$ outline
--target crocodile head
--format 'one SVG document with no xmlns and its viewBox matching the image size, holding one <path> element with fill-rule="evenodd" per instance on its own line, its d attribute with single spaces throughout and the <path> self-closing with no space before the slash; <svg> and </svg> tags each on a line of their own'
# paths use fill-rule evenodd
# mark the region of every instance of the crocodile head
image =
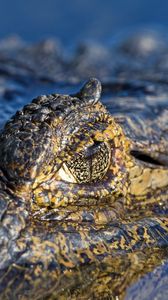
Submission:
<svg viewBox="0 0 168 300">
<path fill-rule="evenodd" d="M 41 96 L 33 100 L 31 104 L 26 105 L 22 110 L 16 113 L 6 125 L 1 136 L 0 145 L 0 166 L 12 188 L 16 194 L 25 194 L 29 191 L 34 202 L 40 206 L 46 207 L 57 207 L 75 203 L 83 203 L 84 200 L 86 205 L 93 200 L 100 200 L 112 195 L 115 197 L 126 192 L 128 181 L 128 174 L 126 166 L 128 159 L 127 155 L 129 148 L 129 143 L 125 137 L 121 128 L 114 120 L 99 100 L 101 95 L 101 83 L 96 79 L 90 79 L 78 93 L 70 96 L 66 95 L 54 94 L 46 96 Z"/>
</svg>

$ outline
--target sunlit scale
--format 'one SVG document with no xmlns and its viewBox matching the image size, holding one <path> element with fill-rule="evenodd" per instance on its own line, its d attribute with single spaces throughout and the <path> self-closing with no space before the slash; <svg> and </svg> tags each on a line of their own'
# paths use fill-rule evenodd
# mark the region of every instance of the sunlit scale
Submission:
<svg viewBox="0 0 168 300">
<path fill-rule="evenodd" d="M 144 161 L 144 155 L 137 151 L 133 151 L 133 143 L 129 140 L 119 119 L 110 115 L 104 106 L 99 100 L 101 95 L 101 83 L 96 79 L 90 79 L 77 94 L 71 96 L 54 94 L 46 96 L 39 97 L 30 104 L 23 108 L 11 121 L 6 124 L 2 139 L 0 151 L 1 159 L 1 168 L 5 170 L 7 175 L 10 179 L 10 186 L 13 186 L 16 191 L 17 195 L 21 195 L 26 190 L 30 188 L 33 196 L 33 202 L 42 207 L 58 207 L 80 202 L 81 198 L 94 198 L 100 200 L 107 196 L 116 201 L 118 197 L 123 196 L 126 203 L 130 203 L 135 200 L 150 201 L 154 202 L 160 199 L 160 192 L 163 199 L 163 189 L 166 190 L 168 183 L 168 173 L 164 165 L 156 164 L 156 159 L 151 159 L 146 153 Z M 25 123 L 25 117 L 30 123 Z M 155 169 L 151 164 L 155 162 Z M 149 193 L 152 189 L 152 198 Z"/>
<path fill-rule="evenodd" d="M 168 222 L 167 215 L 161 215 L 161 201 L 167 200 L 168 170 L 163 158 L 161 164 L 158 156 L 151 158 L 151 154 L 163 151 L 157 144 L 156 151 L 142 152 L 138 143 L 135 152 L 133 141 L 117 118 L 111 116 L 99 100 L 101 88 L 98 80 L 92 78 L 76 96 L 59 95 L 51 95 L 39 97 L 16 114 L 6 126 L 1 135 L 0 144 L 0 193 L 1 221 L 2 227 L 0 233 L 1 248 L 0 299 L 33 299 L 123 299 L 124 288 L 141 275 L 151 271 L 154 266 L 160 264 L 166 253 L 159 250 L 166 250 L 168 238 Z M 153 205 L 147 206 L 152 201 L 159 204 L 159 210 Z M 138 126 L 134 126 L 134 134 Z"/>
</svg>

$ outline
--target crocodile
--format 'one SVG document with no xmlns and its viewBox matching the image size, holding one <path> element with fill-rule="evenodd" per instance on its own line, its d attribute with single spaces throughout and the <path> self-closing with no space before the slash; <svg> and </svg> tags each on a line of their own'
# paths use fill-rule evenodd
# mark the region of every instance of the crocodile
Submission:
<svg viewBox="0 0 168 300">
<path fill-rule="evenodd" d="M 168 112 L 166 105 L 166 98 L 160 96 L 160 84 L 155 83 L 155 92 L 158 96 L 153 96 L 148 82 L 140 86 L 119 80 L 114 83 L 103 84 L 104 91 L 116 88 L 121 90 L 127 85 L 134 92 L 145 89 L 149 96 L 143 99 L 143 104 L 135 102 L 135 97 L 126 99 L 113 96 L 110 100 L 114 109 L 111 114 L 100 99 L 102 87 L 98 79 L 90 78 L 80 90 L 69 95 L 53 94 L 39 96 L 16 113 L 5 125 L 0 134 L 0 218 L 1 222 L 0 233 L 0 299 L 124 299 L 127 286 L 159 265 L 167 256 L 168 234 L 167 202 L 168 170 L 167 152 Z M 145 104 L 148 110 L 142 114 Z M 122 111 L 124 104 L 127 110 Z"/>
</svg>

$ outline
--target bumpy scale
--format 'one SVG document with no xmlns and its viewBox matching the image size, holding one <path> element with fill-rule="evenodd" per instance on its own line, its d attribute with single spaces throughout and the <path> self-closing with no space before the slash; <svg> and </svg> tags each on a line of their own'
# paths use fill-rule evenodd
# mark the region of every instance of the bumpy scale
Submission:
<svg viewBox="0 0 168 300">
<path fill-rule="evenodd" d="M 100 101 L 101 85 L 97 79 L 90 79 L 78 93 L 72 96 L 55 94 L 38 97 L 13 116 L 11 120 L 7 122 L 0 136 L 1 204 L 1 227 L 0 236 L 1 240 L 0 265 L 0 293 L 1 299 L 72 299 L 109 299 L 118 294 L 122 295 L 123 291 L 119 291 L 120 280 L 112 277 L 116 270 L 128 279 L 122 255 L 116 259 L 116 254 L 124 253 L 130 268 L 129 279 L 133 281 L 136 273 L 143 273 L 159 263 L 160 257 L 164 257 L 162 247 L 167 246 L 168 230 L 168 219 L 163 216 L 155 217 L 153 206 L 146 214 L 145 222 L 138 218 L 134 209 L 144 209 L 147 204 L 164 202 L 168 197 L 166 191 L 168 184 L 168 168 L 163 165 L 154 165 L 137 160 L 139 153 L 117 119 L 111 116 Z M 146 248 L 145 261 L 149 261 L 149 267 L 140 268 L 138 251 Z M 131 268 L 131 260 L 137 261 L 137 267 Z M 150 249 L 151 245 L 153 249 L 153 260 L 152 262 Z"/>
</svg>

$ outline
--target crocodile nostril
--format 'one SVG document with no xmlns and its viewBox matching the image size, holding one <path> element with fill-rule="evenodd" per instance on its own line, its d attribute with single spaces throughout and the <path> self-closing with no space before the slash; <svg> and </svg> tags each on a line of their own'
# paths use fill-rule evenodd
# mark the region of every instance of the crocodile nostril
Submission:
<svg viewBox="0 0 168 300">
<path fill-rule="evenodd" d="M 161 158 L 160 157 L 156 158 L 151 157 L 149 154 L 141 152 L 142 151 L 135 150 L 131 150 L 130 153 L 133 157 L 143 162 L 155 165 L 162 166 L 168 166 L 168 161 L 164 160 Z"/>
</svg>

